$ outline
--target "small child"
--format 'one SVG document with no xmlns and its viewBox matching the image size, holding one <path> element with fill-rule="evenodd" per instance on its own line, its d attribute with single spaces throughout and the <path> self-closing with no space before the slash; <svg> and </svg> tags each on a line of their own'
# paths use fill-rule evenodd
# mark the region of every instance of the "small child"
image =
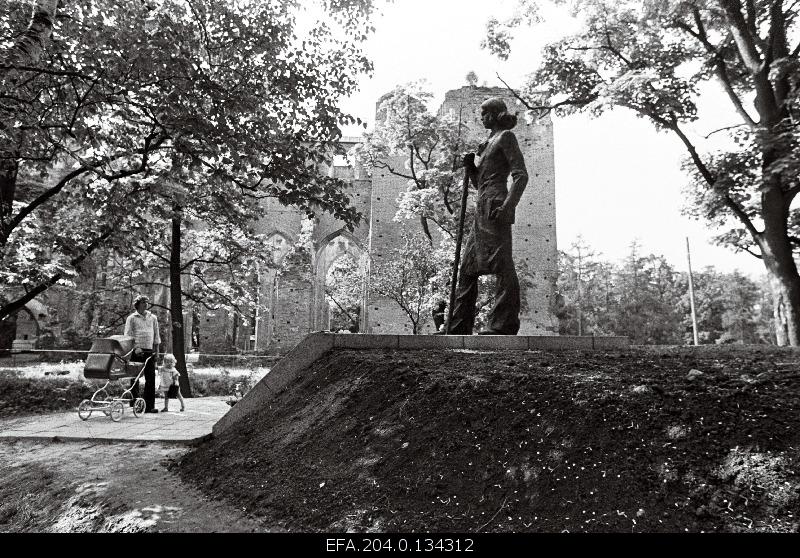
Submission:
<svg viewBox="0 0 800 558">
<path fill-rule="evenodd" d="M 181 413 L 185 410 L 184 400 L 180 392 L 179 383 L 179 372 L 175 366 L 177 361 L 173 354 L 168 353 L 164 355 L 162 367 L 160 369 L 160 390 L 164 396 L 164 407 L 161 412 L 168 412 L 168 407 L 169 399 L 177 397 L 181 404 Z"/>
</svg>

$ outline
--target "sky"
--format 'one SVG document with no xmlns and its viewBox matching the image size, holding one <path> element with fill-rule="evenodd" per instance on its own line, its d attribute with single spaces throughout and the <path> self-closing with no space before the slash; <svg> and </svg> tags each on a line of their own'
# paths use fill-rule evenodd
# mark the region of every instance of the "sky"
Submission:
<svg viewBox="0 0 800 558">
<path fill-rule="evenodd" d="M 676 136 L 657 132 L 648 122 L 621 108 L 594 119 L 582 114 L 553 119 L 555 150 L 557 247 L 566 251 L 579 235 L 606 261 L 619 261 L 627 255 L 634 239 L 641 245 L 640 253 L 662 255 L 681 272 L 687 270 L 686 239 L 690 241 L 692 270 L 712 265 L 724 273 L 737 269 L 756 278 L 765 273 L 761 261 L 750 255 L 712 244 L 713 233 L 706 224 L 681 215 L 683 189 L 688 180 L 680 165 L 687 152 Z M 577 23 L 558 9 L 543 11 L 544 23 L 515 37 L 510 58 L 503 62 L 480 47 L 487 21 L 492 15 L 500 19 L 514 11 L 515 0 L 396 0 L 383 6 L 375 22 L 376 31 L 364 48 L 374 64 L 374 75 L 362 79 L 359 92 L 343 103 L 342 108 L 372 125 L 377 98 L 399 85 L 424 79 L 435 96 L 433 110 L 443 101 L 445 92 L 466 85 L 465 75 L 472 70 L 478 75 L 480 85 L 503 86 L 497 75 L 514 87 L 538 66 L 541 47 L 576 28 Z M 700 121 L 687 130 L 690 137 L 699 138 L 717 128 L 736 123 L 721 89 L 709 85 L 699 106 Z M 347 128 L 344 135 L 359 135 L 358 128 Z"/>
</svg>

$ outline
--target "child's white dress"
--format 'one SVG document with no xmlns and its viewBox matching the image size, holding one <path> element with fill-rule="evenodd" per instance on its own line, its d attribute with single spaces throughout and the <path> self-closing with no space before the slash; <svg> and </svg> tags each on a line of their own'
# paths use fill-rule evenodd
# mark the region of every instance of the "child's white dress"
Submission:
<svg viewBox="0 0 800 558">
<path fill-rule="evenodd" d="M 177 370 L 174 368 L 167 368 L 163 366 L 160 369 L 160 383 L 159 392 L 166 393 L 173 384 L 173 376 Z"/>
</svg>

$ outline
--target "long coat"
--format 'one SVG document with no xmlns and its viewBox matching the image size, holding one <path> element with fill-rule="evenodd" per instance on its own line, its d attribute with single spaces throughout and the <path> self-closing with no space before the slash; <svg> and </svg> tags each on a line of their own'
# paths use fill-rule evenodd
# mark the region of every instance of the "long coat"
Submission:
<svg viewBox="0 0 800 558">
<path fill-rule="evenodd" d="M 512 253 L 511 226 L 514 222 L 514 214 L 507 220 L 490 219 L 491 212 L 503 204 L 508 194 L 508 180 L 509 174 L 518 185 L 520 195 L 528 176 L 522 153 L 515 135 L 511 130 L 505 130 L 491 137 L 480 146 L 475 160 L 478 195 L 472 233 L 466 244 L 474 243 L 474 262 L 464 262 L 474 265 L 474 272 L 479 275 L 501 273 L 510 266 L 513 267 Z"/>
</svg>

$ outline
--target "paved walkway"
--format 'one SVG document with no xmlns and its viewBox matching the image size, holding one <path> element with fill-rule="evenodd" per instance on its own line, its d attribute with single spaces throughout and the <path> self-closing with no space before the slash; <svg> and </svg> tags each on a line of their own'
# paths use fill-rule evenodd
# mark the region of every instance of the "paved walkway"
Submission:
<svg viewBox="0 0 800 558">
<path fill-rule="evenodd" d="M 84 421 L 78 417 L 77 411 L 31 416 L 0 421 L 0 441 L 25 439 L 38 440 L 52 440 L 56 438 L 65 440 L 118 441 L 152 441 L 182 443 L 192 443 L 201 441 L 211 437 L 213 425 L 232 408 L 225 402 L 228 397 L 204 397 L 186 399 L 186 411 L 180 412 L 180 403 L 176 400 L 171 402 L 170 413 L 146 414 L 139 417 L 134 416 L 130 407 L 126 407 L 122 420 L 115 422 L 101 412 L 94 411 L 88 420 Z M 162 404 L 162 400 L 157 400 L 156 404 Z"/>
</svg>

